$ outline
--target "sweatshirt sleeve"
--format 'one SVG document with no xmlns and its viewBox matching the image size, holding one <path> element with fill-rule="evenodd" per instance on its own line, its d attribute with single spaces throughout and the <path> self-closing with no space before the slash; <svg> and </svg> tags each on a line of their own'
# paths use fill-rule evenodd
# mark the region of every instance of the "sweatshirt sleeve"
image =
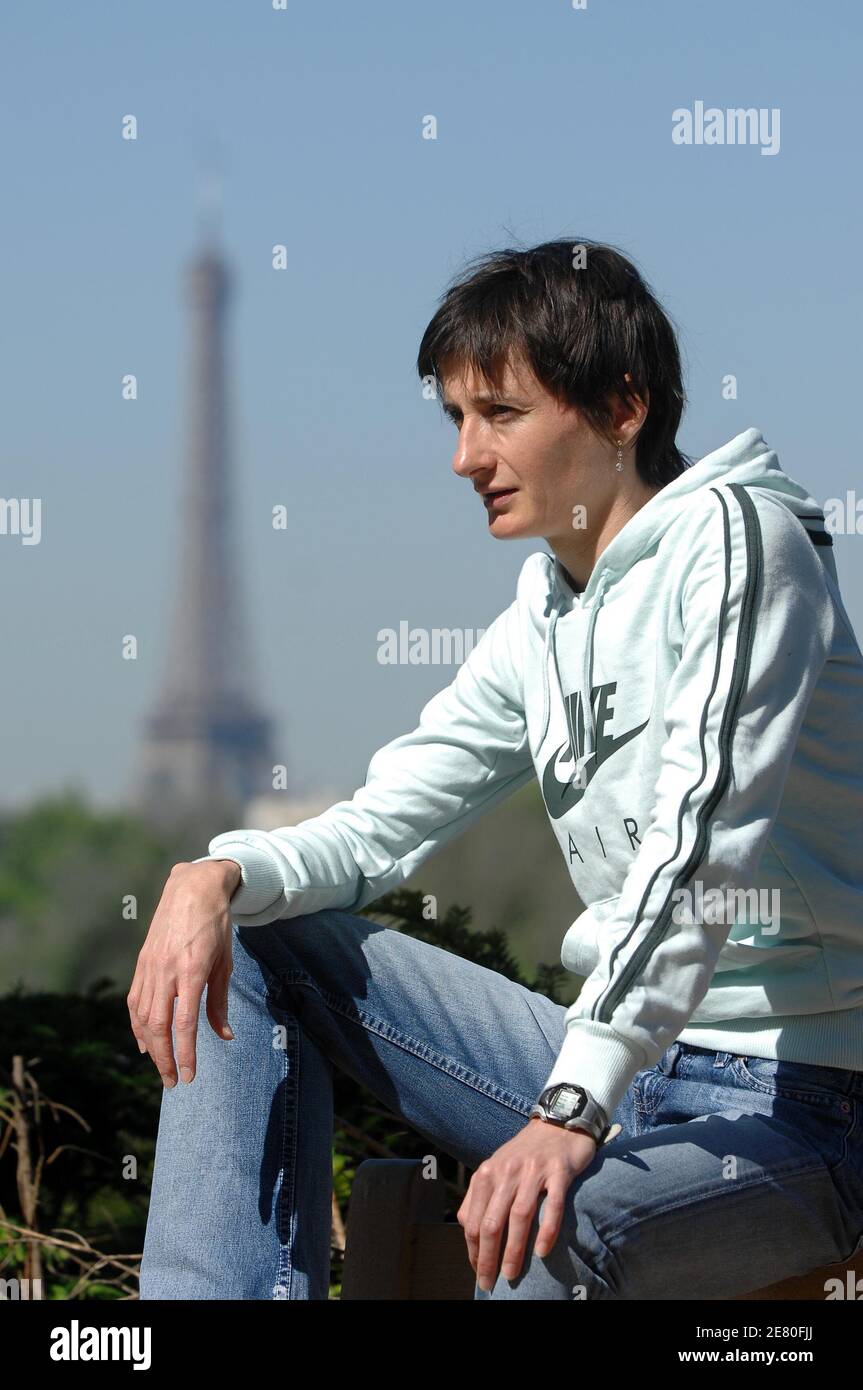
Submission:
<svg viewBox="0 0 863 1390">
<path fill-rule="evenodd" d="M 802 526 L 780 502 L 734 483 L 711 488 L 706 511 L 676 551 L 683 555 L 678 589 L 683 633 L 678 660 L 661 700 L 664 737 L 653 808 L 639 849 L 627 872 L 617 904 L 603 904 L 596 934 L 596 962 L 575 1003 L 566 1011 L 564 1043 L 545 1084 L 582 1084 L 605 1109 L 609 1122 L 637 1071 L 654 1065 L 683 1029 L 705 994 L 733 921 L 713 922 L 708 907 L 699 915 L 694 886 L 726 892 L 754 887 L 758 866 L 780 806 L 791 760 L 811 696 L 830 651 L 835 617 L 821 562 Z"/>
<path fill-rule="evenodd" d="M 232 918 L 241 926 L 259 925 L 324 909 L 358 910 L 405 881 L 419 865 L 534 776 L 523 707 L 518 598 L 483 633 L 449 684 L 422 708 L 417 727 L 386 744 L 372 756 L 364 785 L 349 799 L 338 802 L 316 817 L 273 830 L 239 829 L 221 833 L 209 841 L 209 853 L 196 861 L 231 858 L 240 864 L 242 878 L 231 900 Z"/>
</svg>

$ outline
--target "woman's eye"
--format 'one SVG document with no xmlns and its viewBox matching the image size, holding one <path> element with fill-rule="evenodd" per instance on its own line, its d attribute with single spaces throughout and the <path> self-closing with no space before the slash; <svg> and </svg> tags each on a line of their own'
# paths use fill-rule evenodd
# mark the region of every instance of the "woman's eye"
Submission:
<svg viewBox="0 0 863 1390">
<path fill-rule="evenodd" d="M 487 413 L 491 416 L 511 415 L 516 413 L 515 408 L 506 406 L 502 404 L 492 404 L 488 406 Z M 451 423 L 459 430 L 462 422 L 461 418 L 448 413 L 448 417 Z"/>
</svg>

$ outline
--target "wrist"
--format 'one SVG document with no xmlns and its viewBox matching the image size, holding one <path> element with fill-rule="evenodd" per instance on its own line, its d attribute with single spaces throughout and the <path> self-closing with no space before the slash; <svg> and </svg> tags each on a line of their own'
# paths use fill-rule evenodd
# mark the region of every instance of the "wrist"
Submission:
<svg viewBox="0 0 863 1390">
<path fill-rule="evenodd" d="M 238 862 L 229 858 L 213 858 L 196 861 L 192 864 L 186 863 L 175 865 L 172 874 L 178 870 L 183 871 L 189 868 L 200 869 L 212 876 L 216 882 L 220 882 L 231 896 L 242 883 L 242 870 Z"/>
<path fill-rule="evenodd" d="M 584 1129 L 574 1127 L 570 1128 L 546 1120 L 539 1116 L 531 1116 L 528 1122 L 543 1127 L 547 1130 L 555 1130 L 562 1134 L 574 1136 L 588 1139 L 592 1141 L 595 1147 L 598 1147 L 597 1139 L 590 1133 Z"/>
<path fill-rule="evenodd" d="M 216 859 L 212 862 L 218 865 L 223 872 L 226 882 L 231 894 L 239 887 L 242 880 L 242 872 L 241 867 L 237 861 L 229 858 L 223 859 Z"/>
</svg>

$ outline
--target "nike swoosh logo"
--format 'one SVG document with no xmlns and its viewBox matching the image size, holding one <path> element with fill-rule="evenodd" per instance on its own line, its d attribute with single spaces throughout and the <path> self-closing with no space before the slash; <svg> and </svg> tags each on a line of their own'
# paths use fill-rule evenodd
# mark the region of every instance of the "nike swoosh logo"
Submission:
<svg viewBox="0 0 863 1390">
<path fill-rule="evenodd" d="M 580 801 L 597 770 L 615 753 L 643 731 L 649 720 L 645 720 L 641 725 L 617 737 L 602 737 L 598 739 L 594 757 L 585 766 L 584 786 L 577 786 L 571 781 L 561 781 L 557 774 L 557 762 L 573 763 L 573 754 L 569 742 L 565 741 L 550 757 L 544 768 L 541 785 L 543 797 L 549 816 L 553 819 L 558 819 Z"/>
</svg>

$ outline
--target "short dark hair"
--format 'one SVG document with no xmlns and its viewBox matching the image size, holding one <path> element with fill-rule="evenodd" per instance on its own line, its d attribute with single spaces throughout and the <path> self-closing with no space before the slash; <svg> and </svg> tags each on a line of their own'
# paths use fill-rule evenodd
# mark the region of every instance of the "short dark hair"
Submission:
<svg viewBox="0 0 863 1390">
<path fill-rule="evenodd" d="M 487 386 L 500 391 L 505 363 L 511 352 L 525 357 L 540 382 L 562 402 L 578 407 L 600 435 L 610 440 L 609 398 L 637 393 L 649 406 L 636 443 L 636 467 L 641 478 L 650 486 L 665 486 L 692 464 L 674 443 L 686 400 L 676 335 L 668 316 L 635 266 L 615 247 L 583 238 L 550 241 L 526 250 L 504 249 L 477 256 L 449 285 L 423 335 L 416 363 L 421 379 L 433 378 L 440 397 L 443 377 L 454 369 L 472 368 Z M 584 248 L 582 267 L 575 265 L 578 249 Z"/>
</svg>

